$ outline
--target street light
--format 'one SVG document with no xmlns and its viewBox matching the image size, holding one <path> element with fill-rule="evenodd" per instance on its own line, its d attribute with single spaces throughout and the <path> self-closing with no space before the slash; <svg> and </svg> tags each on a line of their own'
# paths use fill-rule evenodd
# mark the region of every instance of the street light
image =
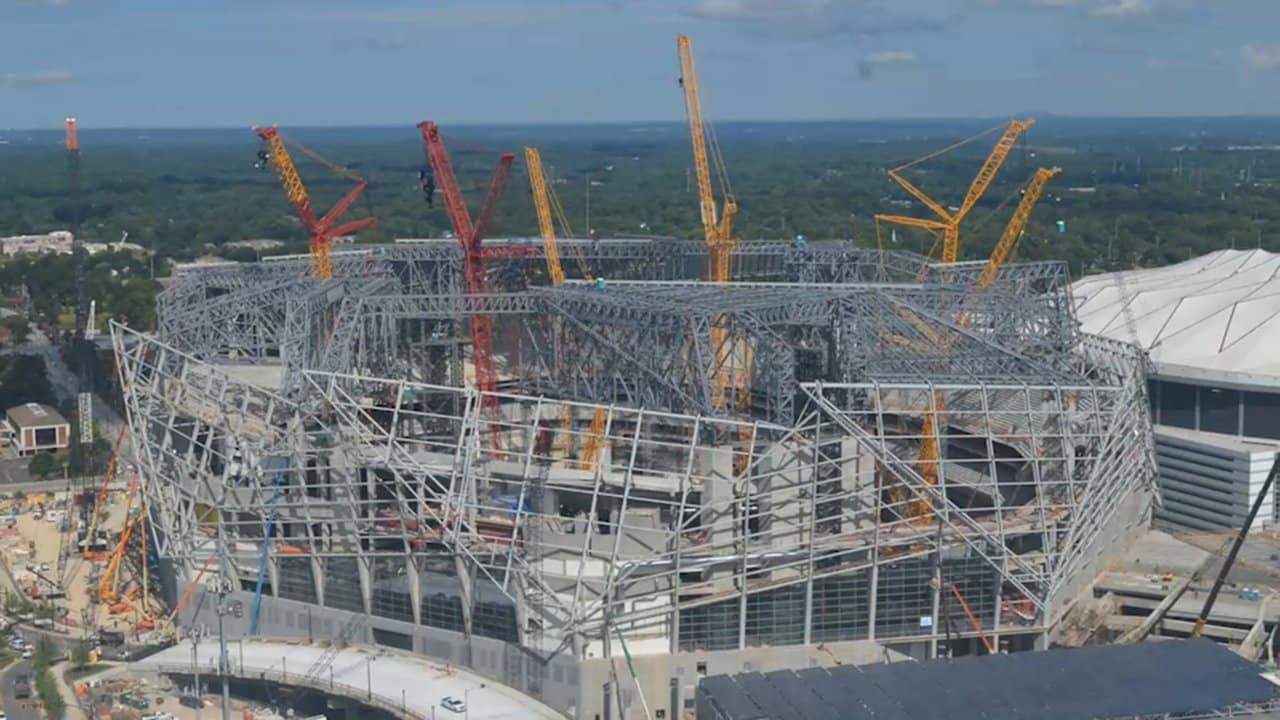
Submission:
<svg viewBox="0 0 1280 720">
<path fill-rule="evenodd" d="M 370 703 L 372 701 L 371 678 L 371 664 L 377 658 L 373 656 L 367 656 L 366 659 L 367 683 L 367 699 Z"/>
<path fill-rule="evenodd" d="M 482 689 L 486 687 L 486 683 L 481 683 L 479 688 L 470 688 L 464 689 L 464 720 L 469 720 L 469 714 L 470 706 L 469 693 L 474 690 L 478 689 Z"/>
</svg>

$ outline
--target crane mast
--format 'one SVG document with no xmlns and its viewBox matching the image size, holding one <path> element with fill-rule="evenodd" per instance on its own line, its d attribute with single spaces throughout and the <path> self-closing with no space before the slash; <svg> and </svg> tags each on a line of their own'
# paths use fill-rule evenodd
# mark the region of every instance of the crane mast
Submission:
<svg viewBox="0 0 1280 720">
<path fill-rule="evenodd" d="M 549 276 L 553 285 L 561 285 L 564 281 L 564 274 L 559 255 L 551 209 L 546 183 L 539 151 L 534 146 L 525 146 L 524 152 L 540 231 L 544 244 L 544 252 Z"/>
<path fill-rule="evenodd" d="M 724 182 L 724 199 L 722 211 L 718 211 L 715 199 L 704 123 L 690 38 L 684 35 L 677 35 L 677 44 L 683 92 L 690 133 L 694 168 L 699 194 L 700 215 L 708 252 L 708 280 L 724 283 L 728 280 L 730 258 L 735 243 L 732 238 L 732 220 L 737 210 L 736 200 L 730 188 Z M 717 149 L 713 147 L 716 163 L 723 177 L 723 161 Z"/>
<path fill-rule="evenodd" d="M 438 188 L 443 196 L 447 214 L 463 252 L 464 291 L 470 294 L 483 294 L 489 291 L 488 277 L 483 261 L 488 258 L 529 254 L 526 248 L 483 248 L 482 242 L 505 186 L 514 157 L 512 153 L 502 153 L 477 218 L 473 221 L 463 197 L 437 124 L 429 120 L 417 124 L 423 140 L 424 149 Z M 471 316 L 470 326 L 473 349 L 476 386 L 481 392 L 481 406 L 492 422 L 494 445 L 500 447 L 500 436 L 496 432 L 500 418 L 499 400 L 494 394 L 497 384 L 497 372 L 494 360 L 492 318 L 486 314 L 478 312 Z"/>
<path fill-rule="evenodd" d="M 1058 167 L 1037 169 L 979 276 L 969 291 L 967 299 L 973 298 L 991 285 L 1002 266 L 1006 262 L 1041 196 L 1048 181 L 1061 171 Z M 935 390 L 929 394 L 929 407 L 924 416 L 921 429 L 921 442 L 916 462 L 916 470 L 923 480 L 930 485 L 936 485 L 938 477 L 938 466 L 941 461 L 938 434 L 941 423 L 939 415 L 943 408 L 942 392 Z M 932 513 L 930 501 L 918 497 L 908 508 L 908 515 L 918 519 L 928 519 Z M 957 319 L 957 324 L 965 329 L 971 324 L 972 314 L 964 309 Z M 942 350 L 947 350 L 945 343 L 938 342 Z"/>
<path fill-rule="evenodd" d="M 1060 168 L 1038 168 L 1028 185 L 1013 214 L 981 272 L 974 288 L 982 289 L 989 287 L 1014 248 L 1024 229 L 1049 180 L 1060 172 Z"/>
<path fill-rule="evenodd" d="M 332 226 L 351 206 L 368 185 L 365 180 L 349 176 L 357 183 L 322 217 L 317 219 L 305 186 L 287 149 L 275 126 L 255 128 L 256 132 L 263 141 L 264 149 L 261 155 L 274 171 L 283 189 L 287 199 L 307 231 L 312 276 L 322 279 L 332 278 L 332 262 L 329 245 L 332 238 L 375 225 L 376 219 L 371 217 L 359 219 L 336 227 Z"/>
</svg>

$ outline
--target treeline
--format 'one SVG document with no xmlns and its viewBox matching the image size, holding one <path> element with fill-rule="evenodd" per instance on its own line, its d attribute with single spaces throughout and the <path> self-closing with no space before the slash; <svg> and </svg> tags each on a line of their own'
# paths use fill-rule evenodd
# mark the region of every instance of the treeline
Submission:
<svg viewBox="0 0 1280 720">
<path fill-rule="evenodd" d="M 1076 272 L 1167 263 L 1226 246 L 1280 249 L 1280 153 L 1257 148 L 1275 142 L 1276 131 L 1263 122 L 1233 120 L 1114 122 L 1081 128 L 1072 122 L 1046 118 L 1028 132 L 962 231 L 965 258 L 985 257 L 1007 219 L 1022 186 L 1037 166 L 1062 166 L 1025 235 L 1018 257 L 1068 259 Z M 64 227 L 80 216 L 85 239 L 115 242 L 127 230 L 130 240 L 182 261 L 212 252 L 237 259 L 254 259 L 256 251 L 224 249 L 228 242 L 265 237 L 287 241 L 281 252 L 304 252 L 306 239 L 269 170 L 254 168 L 257 146 L 251 133 L 227 130 L 182 141 L 159 137 L 83 149 L 84 194 L 78 203 L 67 197 L 65 162 L 57 147 L 0 149 L 0 234 L 42 231 Z M 877 228 L 872 218 L 877 212 L 926 216 L 926 210 L 887 179 L 885 171 L 973 133 L 979 123 L 923 124 L 906 128 L 860 124 L 729 125 L 719 135 L 740 208 L 735 231 L 738 238 L 849 238 L 861 245 L 927 250 L 933 239 L 918 231 Z M 536 128 L 444 129 L 461 184 L 475 213 L 500 150 L 518 151 L 525 141 L 536 142 L 577 234 L 701 237 L 687 137 L 677 125 L 599 127 L 581 131 Z M 385 241 L 397 237 L 440 237 L 451 228 L 440 201 L 428 207 L 418 182 L 423 150 L 411 128 L 395 131 L 298 131 L 315 149 L 370 181 L 369 189 L 350 215 L 376 214 L 380 225 L 361 234 L 360 241 Z M 911 169 L 910 179 L 945 204 L 957 205 L 993 139 L 989 136 Z M 536 235 L 536 224 L 527 182 L 519 160 L 490 235 Z M 295 152 L 316 209 L 322 212 L 351 185 L 348 180 Z M 146 325 L 141 293 L 123 292 L 107 304 L 136 324 Z"/>
</svg>

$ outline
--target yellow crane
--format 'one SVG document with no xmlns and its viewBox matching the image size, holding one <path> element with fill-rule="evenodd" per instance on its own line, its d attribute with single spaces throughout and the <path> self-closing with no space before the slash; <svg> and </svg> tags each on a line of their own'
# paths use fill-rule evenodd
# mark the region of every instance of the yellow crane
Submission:
<svg viewBox="0 0 1280 720">
<path fill-rule="evenodd" d="M 736 244 L 732 237 L 732 220 L 737 211 L 737 205 L 723 160 L 713 126 L 704 122 L 690 38 L 681 34 L 676 37 L 681 76 L 679 81 L 683 91 L 690 133 L 695 173 L 699 195 L 701 221 L 708 250 L 708 280 L 725 283 L 729 276 L 729 260 Z M 723 207 L 717 208 L 711 174 L 712 161 L 723 191 Z M 709 153 L 707 139 L 709 133 L 711 142 Z"/>
<path fill-rule="evenodd" d="M 1023 120 L 1011 119 L 967 189 L 965 197 L 960 206 L 953 212 L 926 194 L 902 175 L 903 171 L 974 140 L 983 133 L 903 165 L 888 170 L 889 177 L 938 216 L 937 220 L 887 214 L 877 214 L 874 220 L 921 228 L 942 233 L 942 249 L 941 260 L 945 265 L 957 262 L 959 249 L 959 225 L 985 193 L 1021 134 L 1034 123 L 1034 119 Z"/>
<path fill-rule="evenodd" d="M 553 285 L 562 285 L 565 278 L 557 243 L 553 211 L 567 238 L 572 236 L 567 216 L 557 196 L 551 190 L 543 168 L 540 154 L 536 147 L 527 144 L 524 150 L 535 209 L 543 242 L 548 273 Z M 596 407 L 587 439 L 579 464 L 580 469 L 593 469 L 598 461 L 604 442 L 606 415 L 604 408 Z M 565 404 L 563 423 L 567 429 L 572 423 L 572 409 Z M 584 278 L 592 279 L 579 252 L 578 262 Z"/>
<path fill-rule="evenodd" d="M 333 171 L 356 183 L 326 214 L 317 217 L 306 189 L 281 136 L 274 126 L 254 128 L 263 142 L 263 148 L 259 153 L 258 167 L 269 165 L 274 171 L 289 202 L 309 235 L 309 250 L 312 276 L 326 280 L 332 277 L 332 263 L 329 246 L 331 239 L 375 225 L 376 220 L 370 216 L 334 227 L 334 223 L 348 210 L 367 186 L 367 182 L 348 170 L 326 160 L 313 150 L 294 142 L 295 146 Z"/>
<path fill-rule="evenodd" d="M 978 278 L 967 296 L 972 298 L 990 286 L 996 277 L 1000 269 L 1010 256 L 1049 180 L 1060 172 L 1060 168 L 1037 168 Z M 943 406 L 941 392 L 935 391 L 930 395 L 930 406 L 925 413 L 921 430 L 921 444 L 916 463 L 917 471 L 925 482 L 931 485 L 936 484 L 940 459 L 938 429 L 941 423 L 939 416 Z M 918 498 L 908 507 L 908 515 L 926 521 L 931 518 L 932 508 L 928 499 Z M 966 328 L 971 322 L 971 314 L 966 310 L 958 317 L 958 325 Z"/>
<path fill-rule="evenodd" d="M 722 284 L 729 281 L 730 261 L 737 244 L 732 235 L 732 223 L 738 207 L 713 125 L 704 119 L 701 104 L 691 42 L 688 36 L 681 34 L 677 36 L 680 76 L 689 127 L 694 168 L 698 188 L 700 213 L 708 259 L 708 280 Z M 710 330 L 712 349 L 715 359 L 711 380 L 711 404 L 719 409 L 733 402 L 739 409 L 749 409 L 751 398 L 751 348 L 745 340 L 733 340 L 725 317 L 712 319 Z M 751 426 L 743 424 L 738 429 L 740 449 L 733 454 L 735 471 L 740 474 L 745 471 L 750 456 L 745 447 L 752 439 Z M 711 174 L 713 164 L 723 195 L 721 206 L 717 207 Z"/>
</svg>

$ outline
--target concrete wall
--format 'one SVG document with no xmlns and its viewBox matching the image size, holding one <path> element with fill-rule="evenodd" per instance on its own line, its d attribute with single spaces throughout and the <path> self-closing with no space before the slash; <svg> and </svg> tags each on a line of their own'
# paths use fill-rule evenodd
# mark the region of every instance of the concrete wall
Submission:
<svg viewBox="0 0 1280 720">
<path fill-rule="evenodd" d="M 1154 429 L 1161 505 L 1155 513 L 1158 520 L 1177 527 L 1198 530 L 1236 530 L 1242 524 L 1270 469 L 1280 444 L 1264 440 L 1253 442 L 1234 437 L 1156 425 Z M 1253 526 L 1257 527 L 1276 518 L 1274 494 L 1264 502 Z"/>
<path fill-rule="evenodd" d="M 567 717 L 586 717 L 576 714 L 579 695 L 579 664 L 571 655 L 562 652 L 545 664 L 518 646 L 484 637 L 466 638 L 463 634 L 367 615 L 367 621 L 358 623 L 349 641 L 362 644 L 388 644 L 389 632 L 408 639 L 413 652 L 466 668 L 515 689 L 539 697 L 544 703 L 565 713 Z M 323 641 L 338 636 L 353 617 L 353 613 L 263 595 L 258 623 L 258 636 Z M 182 614 L 180 625 L 186 627 L 203 625 L 211 631 L 216 631 L 218 621 L 214 609 L 214 597 L 201 586 L 193 594 Z M 253 595 L 248 592 L 235 592 L 230 598 L 243 606 L 242 618 L 226 617 L 224 621 L 228 640 L 246 636 Z"/>
</svg>

